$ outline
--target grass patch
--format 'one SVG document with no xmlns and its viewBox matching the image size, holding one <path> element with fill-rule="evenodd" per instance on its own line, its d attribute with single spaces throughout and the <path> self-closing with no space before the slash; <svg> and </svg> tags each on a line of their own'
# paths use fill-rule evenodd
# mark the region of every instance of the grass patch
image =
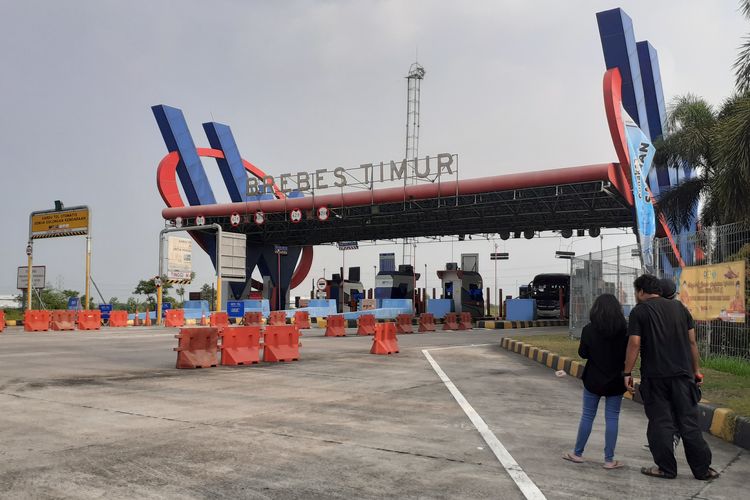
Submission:
<svg viewBox="0 0 750 500">
<path fill-rule="evenodd" d="M 23 309 L 14 308 L 12 309 L 4 309 L 5 317 L 6 320 L 22 320 L 24 316 L 24 312 Z"/>
<path fill-rule="evenodd" d="M 750 416 L 750 363 L 740 361 L 724 357 L 710 357 L 701 361 L 702 371 L 705 377 L 703 388 L 703 398 L 713 406 L 730 408 L 740 415 Z M 532 345 L 584 363 L 577 353 L 579 343 L 578 339 L 572 339 L 566 334 L 520 337 L 516 338 Z M 639 376 L 638 370 L 640 363 L 640 357 L 633 375 Z"/>
<path fill-rule="evenodd" d="M 739 376 L 750 378 L 750 362 L 740 360 L 723 356 L 711 356 L 702 360 L 702 366 L 705 368 L 710 368 L 717 371 L 728 373 Z"/>
</svg>

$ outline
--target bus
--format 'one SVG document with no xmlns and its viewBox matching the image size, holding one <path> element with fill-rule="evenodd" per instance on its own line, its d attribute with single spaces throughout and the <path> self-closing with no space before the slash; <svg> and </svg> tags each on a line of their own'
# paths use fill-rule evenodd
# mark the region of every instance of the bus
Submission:
<svg viewBox="0 0 750 500">
<path fill-rule="evenodd" d="M 533 280 L 528 286 L 527 298 L 532 298 L 536 300 L 537 312 L 537 316 L 541 318 L 560 318 L 560 289 L 563 293 L 563 312 L 566 317 L 570 298 L 570 278 L 569 274 L 559 273 L 543 273 L 535 276 Z"/>
</svg>

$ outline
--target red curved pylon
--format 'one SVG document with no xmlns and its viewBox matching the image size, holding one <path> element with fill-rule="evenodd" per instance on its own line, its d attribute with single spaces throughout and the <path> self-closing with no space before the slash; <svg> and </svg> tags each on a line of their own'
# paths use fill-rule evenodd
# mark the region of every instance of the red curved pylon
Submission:
<svg viewBox="0 0 750 500">
<path fill-rule="evenodd" d="M 176 175 L 176 169 L 180 159 L 179 153 L 175 151 L 167 154 L 160 162 L 157 169 L 157 186 L 161 196 L 168 208 L 185 207 L 179 191 Z M 313 256 L 313 246 L 305 246 L 302 251 L 300 259 L 291 279 L 290 290 L 303 283 L 311 268 Z M 208 157 L 220 159 L 224 158 L 223 151 L 210 148 L 196 148 L 197 154 L 202 157 Z M 250 174 L 262 180 L 267 175 L 263 171 L 249 162 L 243 159 L 243 166 Z M 277 198 L 285 198 L 284 194 L 275 183 L 272 188 Z M 257 289 L 262 289 L 262 283 L 252 280 L 253 286 Z M 191 234 L 194 240 L 203 248 L 197 238 Z"/>
</svg>

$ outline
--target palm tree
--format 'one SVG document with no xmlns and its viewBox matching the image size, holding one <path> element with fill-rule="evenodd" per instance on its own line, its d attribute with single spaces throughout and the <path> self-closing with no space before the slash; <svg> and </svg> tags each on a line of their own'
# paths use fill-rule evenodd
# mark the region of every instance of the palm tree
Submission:
<svg viewBox="0 0 750 500">
<path fill-rule="evenodd" d="M 741 48 L 735 64 L 737 94 L 725 100 L 717 111 L 702 98 L 692 95 L 677 97 L 670 107 L 665 138 L 656 141 L 655 168 L 678 168 L 687 164 L 697 169 L 696 175 L 679 182 L 677 186 L 663 193 L 658 200 L 657 209 L 665 215 L 672 229 L 678 231 L 691 227 L 699 201 L 703 201 L 699 216 L 704 225 L 723 224 L 750 219 L 750 205 L 747 201 L 750 197 L 750 35 Z M 740 12 L 750 20 L 750 0 L 740 0 Z"/>
<path fill-rule="evenodd" d="M 739 53 L 733 67 L 735 71 L 736 81 L 736 88 L 739 93 L 747 93 L 750 89 L 750 34 L 745 37 L 744 43 L 740 46 Z M 739 10 L 746 18 L 750 19 L 750 0 L 740 0 L 740 5 Z"/>
<path fill-rule="evenodd" d="M 655 168 L 677 168 L 687 164 L 697 169 L 695 176 L 682 181 L 675 187 L 665 192 L 659 197 L 657 207 L 666 217 L 671 227 L 677 231 L 691 227 L 698 202 L 702 200 L 699 218 L 703 225 L 730 223 L 750 218 L 750 205 L 747 201 L 750 197 L 750 94 L 733 96 L 725 101 L 717 113 L 704 99 L 689 95 L 676 98 L 669 109 L 666 137 L 655 143 L 656 151 Z"/>
<path fill-rule="evenodd" d="M 655 142 L 656 153 L 654 164 L 657 169 L 667 168 L 680 169 L 687 165 L 698 170 L 694 177 L 687 177 L 679 182 L 677 186 L 661 194 L 657 207 L 666 217 L 673 229 L 678 230 L 690 227 L 699 202 L 702 197 L 705 201 L 701 215 L 703 222 L 716 217 L 710 189 L 711 181 L 717 170 L 712 151 L 712 135 L 716 126 L 717 118 L 712 106 L 700 97 L 689 94 L 674 99 L 669 110 L 665 136 Z"/>
</svg>

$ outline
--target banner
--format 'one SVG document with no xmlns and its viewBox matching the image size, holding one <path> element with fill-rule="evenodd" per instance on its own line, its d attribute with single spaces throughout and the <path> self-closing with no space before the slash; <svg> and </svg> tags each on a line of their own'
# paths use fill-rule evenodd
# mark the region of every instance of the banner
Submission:
<svg viewBox="0 0 750 500">
<path fill-rule="evenodd" d="M 31 239 L 42 238 L 81 235 L 88 235 L 89 221 L 89 211 L 87 207 L 57 211 L 35 212 L 31 214 Z"/>
<path fill-rule="evenodd" d="M 625 124 L 625 129 L 628 145 L 631 175 L 631 183 L 633 191 L 638 237 L 642 261 L 645 271 L 652 274 L 654 270 L 654 260 L 653 243 L 656 230 L 656 219 L 647 181 L 655 152 L 654 146 L 623 108 L 622 113 Z"/>
<path fill-rule="evenodd" d="M 727 322 L 744 323 L 746 315 L 745 282 L 745 261 L 735 261 L 721 264 L 687 267 L 682 269 L 678 277 L 678 287 L 679 299 L 689 310 L 695 320 L 713 320 L 720 319 Z"/>
<path fill-rule="evenodd" d="M 170 237 L 168 240 L 168 249 L 167 256 L 168 260 L 167 267 L 167 280 L 190 280 L 192 269 L 192 240 L 188 238 Z"/>
</svg>

